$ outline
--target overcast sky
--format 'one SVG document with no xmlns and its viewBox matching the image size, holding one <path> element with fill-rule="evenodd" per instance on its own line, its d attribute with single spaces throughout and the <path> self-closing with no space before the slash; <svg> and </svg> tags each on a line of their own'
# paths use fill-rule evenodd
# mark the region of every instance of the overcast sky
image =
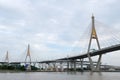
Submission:
<svg viewBox="0 0 120 80">
<path fill-rule="evenodd" d="M 9 51 L 9 55 L 10 61 L 24 59 L 26 55 L 27 47 L 28 44 L 30 44 L 30 48 L 32 57 L 32 60 L 36 60 L 39 61 L 43 60 L 54 59 L 62 57 L 76 55 L 81 54 L 82 50 L 85 51 L 79 45 L 75 45 L 81 40 L 82 36 L 87 36 L 90 28 L 91 18 L 92 14 L 96 15 L 95 16 L 95 18 L 98 22 L 98 26 L 99 25 L 99 21 L 109 26 L 99 27 L 97 31 L 102 33 L 106 32 L 107 29 L 112 29 L 108 31 L 114 30 L 112 31 L 114 32 L 118 32 L 120 31 L 119 26 L 120 28 L 120 4 L 119 6 L 120 1 L 118 0 L 0 0 L 0 54 L 1 58 L 0 60 L 4 60 L 6 53 L 7 49 Z M 111 54 L 107 54 L 103 56 L 102 61 L 105 64 L 111 64 L 120 65 L 119 60 L 120 62 L 120 51 Z M 111 33 L 106 35 L 102 34 L 101 36 L 103 36 L 101 40 L 107 41 L 108 40 L 106 39 L 111 37 Z M 76 47 L 76 50 L 79 50 L 79 52 L 75 52 L 71 50 Z M 80 44 L 81 46 L 85 46 L 83 43 L 85 42 L 81 42 Z M 103 45 L 105 43 L 99 42 Z M 79 48 L 77 47 L 75 46 L 79 46 Z"/>
</svg>

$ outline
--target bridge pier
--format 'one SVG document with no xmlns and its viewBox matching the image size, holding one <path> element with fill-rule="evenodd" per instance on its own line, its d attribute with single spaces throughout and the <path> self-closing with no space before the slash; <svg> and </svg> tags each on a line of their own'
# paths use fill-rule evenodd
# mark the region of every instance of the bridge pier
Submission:
<svg viewBox="0 0 120 80">
<path fill-rule="evenodd" d="M 76 71 L 76 60 L 70 60 L 68 65 L 68 62 L 67 64 L 68 70 L 72 71 Z"/>
<path fill-rule="evenodd" d="M 36 62 L 32 64 L 34 65 L 35 66 L 36 66 Z"/>
<path fill-rule="evenodd" d="M 48 64 L 47 69 L 47 71 L 50 71 L 50 66 L 51 68 L 50 63 L 46 63 Z"/>
<path fill-rule="evenodd" d="M 75 72 L 76 70 L 76 60 L 73 60 L 74 68 L 73 68 Z"/>
<path fill-rule="evenodd" d="M 42 72 L 44 69 L 44 64 L 42 62 L 41 67 Z"/>
<path fill-rule="evenodd" d="M 96 67 L 96 71 L 100 71 L 100 69 L 101 59 L 102 55 L 99 55 L 99 57 Z"/>
<path fill-rule="evenodd" d="M 83 59 L 80 59 L 81 67 L 81 71 L 85 70 L 83 68 Z"/>
<path fill-rule="evenodd" d="M 38 63 L 39 70 L 41 71 L 42 70 L 41 67 L 41 63 Z"/>
<path fill-rule="evenodd" d="M 63 72 L 63 64 L 64 63 L 60 62 L 60 71 Z"/>
<path fill-rule="evenodd" d="M 69 71 L 70 62 L 67 60 L 67 71 Z"/>
<path fill-rule="evenodd" d="M 47 71 L 48 67 L 46 66 L 49 64 L 45 63 L 44 66 L 45 64 L 45 69 L 43 70 Z"/>
<path fill-rule="evenodd" d="M 74 69 L 73 68 L 73 61 L 70 61 L 70 70 Z"/>
<path fill-rule="evenodd" d="M 53 71 L 58 71 L 58 67 L 56 63 L 57 62 L 53 63 Z"/>
</svg>

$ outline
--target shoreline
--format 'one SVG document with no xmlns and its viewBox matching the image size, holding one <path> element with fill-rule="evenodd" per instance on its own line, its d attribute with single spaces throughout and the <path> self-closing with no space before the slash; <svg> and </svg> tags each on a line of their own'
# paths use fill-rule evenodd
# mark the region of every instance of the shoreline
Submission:
<svg viewBox="0 0 120 80">
<path fill-rule="evenodd" d="M 49 73 L 54 72 L 62 72 L 60 73 L 65 72 L 69 72 L 67 73 L 72 72 L 83 72 L 81 73 L 88 72 L 92 72 L 90 71 L 26 71 L 14 70 L 0 70 L 0 73 L 23 73 L 36 72 L 44 72 L 42 73 L 47 72 L 51 72 Z M 92 71 L 93 73 L 96 72 L 120 72 L 120 71 Z"/>
</svg>

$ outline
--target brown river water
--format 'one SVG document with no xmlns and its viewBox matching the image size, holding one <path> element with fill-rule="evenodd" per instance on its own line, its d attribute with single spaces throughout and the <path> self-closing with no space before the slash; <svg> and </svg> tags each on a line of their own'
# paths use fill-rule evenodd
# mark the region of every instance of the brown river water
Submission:
<svg viewBox="0 0 120 80">
<path fill-rule="evenodd" d="M 80 73 L 82 72 L 75 72 L 77 73 L 73 72 L 68 72 L 70 73 L 66 72 L 24 72 L 16 73 L 12 73 L 6 72 L 8 73 L 0 73 L 0 80 L 120 80 L 120 72 L 102 72 L 100 73 L 96 72 L 92 73 L 90 72 L 86 72 Z"/>
</svg>

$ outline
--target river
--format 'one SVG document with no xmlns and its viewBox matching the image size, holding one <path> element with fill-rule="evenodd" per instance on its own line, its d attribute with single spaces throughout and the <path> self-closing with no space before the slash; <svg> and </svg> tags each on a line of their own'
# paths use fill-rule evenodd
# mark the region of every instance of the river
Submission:
<svg viewBox="0 0 120 80">
<path fill-rule="evenodd" d="M 72 73 L 68 72 L 70 73 L 64 72 L 24 72 L 26 73 L 20 72 L 22 73 L 0 73 L 0 80 L 120 80 L 120 72 L 103 72 L 99 73 L 95 72 L 93 73 L 89 72 L 85 72 L 81 73 L 80 72 L 74 73 L 74 72 Z"/>
</svg>

